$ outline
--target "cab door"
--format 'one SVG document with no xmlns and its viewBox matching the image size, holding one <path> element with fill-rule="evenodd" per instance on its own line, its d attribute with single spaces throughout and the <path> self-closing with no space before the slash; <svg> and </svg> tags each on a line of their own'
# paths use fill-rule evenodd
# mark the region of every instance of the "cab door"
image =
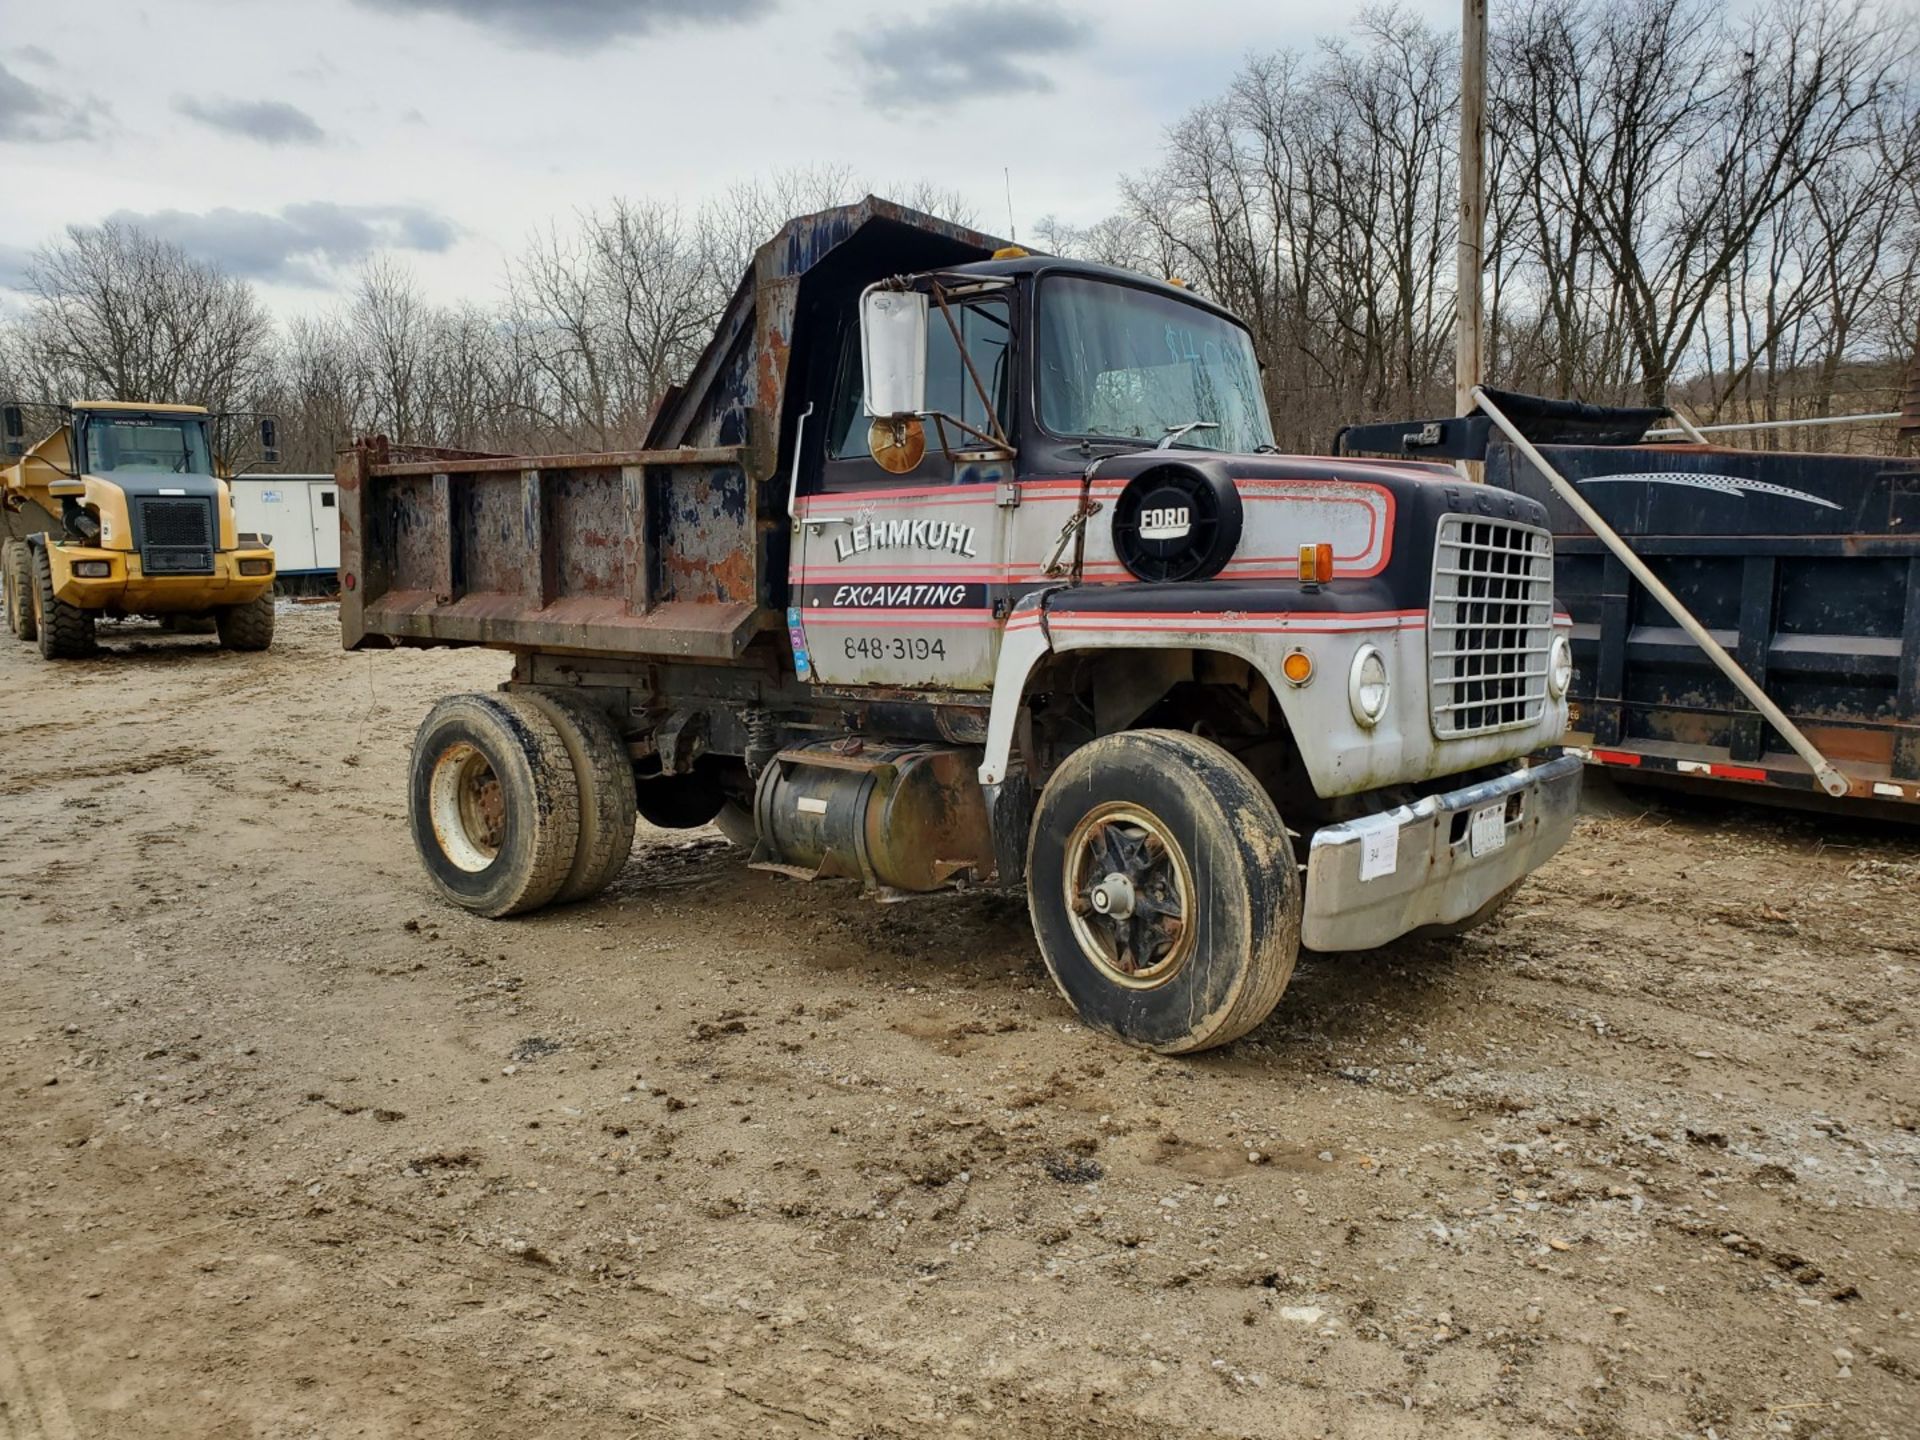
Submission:
<svg viewBox="0 0 1920 1440">
<path fill-rule="evenodd" d="M 880 468 L 867 447 L 870 420 L 863 410 L 858 329 L 844 336 L 813 491 L 797 498 L 798 526 L 789 623 L 801 677 L 823 684 L 980 691 L 991 686 L 1005 611 L 1009 506 L 1016 502 L 1013 465 L 1005 460 L 968 458 L 964 448 L 978 444 L 949 427 L 952 455 L 943 452 L 937 425 L 926 421 L 927 452 L 915 468 L 897 476 Z M 1003 294 L 951 307 L 964 342 L 1006 434 L 1014 432 L 1010 404 L 1014 367 L 1010 296 Z M 928 405 L 986 429 L 987 407 L 961 360 L 951 329 L 937 320 L 929 336 Z"/>
</svg>

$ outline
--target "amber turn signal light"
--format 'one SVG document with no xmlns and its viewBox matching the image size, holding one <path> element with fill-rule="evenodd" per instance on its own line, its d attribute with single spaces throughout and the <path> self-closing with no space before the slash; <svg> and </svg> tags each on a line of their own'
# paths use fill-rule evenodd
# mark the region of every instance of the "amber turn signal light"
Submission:
<svg viewBox="0 0 1920 1440">
<path fill-rule="evenodd" d="M 1314 663 L 1310 655 L 1303 650 L 1295 649 L 1285 656 L 1282 663 L 1282 671 L 1288 682 L 1297 687 L 1305 685 L 1312 678 L 1314 671 Z"/>
<path fill-rule="evenodd" d="M 1304 544 L 1299 547 L 1298 572 L 1301 582 L 1311 584 L 1326 583 L 1334 577 L 1333 548 L 1331 544 L 1323 542 L 1316 544 Z"/>
</svg>

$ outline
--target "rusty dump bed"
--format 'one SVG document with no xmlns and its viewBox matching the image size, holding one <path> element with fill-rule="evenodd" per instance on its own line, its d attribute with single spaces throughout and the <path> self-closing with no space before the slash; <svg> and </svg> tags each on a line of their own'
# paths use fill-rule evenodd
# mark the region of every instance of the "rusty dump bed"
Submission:
<svg viewBox="0 0 1920 1440">
<path fill-rule="evenodd" d="M 605 654 L 735 659 L 758 632 L 776 628 L 785 603 L 786 478 L 793 426 L 784 410 L 802 382 L 807 328 L 850 313 L 861 288 L 886 275 L 986 259 L 1001 241 L 870 196 L 862 202 L 793 220 L 758 251 L 687 384 L 667 394 L 641 451 L 506 458 L 401 449 L 366 441 L 343 455 L 339 467 L 343 633 L 348 649 L 385 644 L 473 644 Z"/>
</svg>

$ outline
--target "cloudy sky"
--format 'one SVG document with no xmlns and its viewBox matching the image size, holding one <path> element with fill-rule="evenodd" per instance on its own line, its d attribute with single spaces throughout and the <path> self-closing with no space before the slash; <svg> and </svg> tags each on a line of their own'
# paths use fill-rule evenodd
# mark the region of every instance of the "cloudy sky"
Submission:
<svg viewBox="0 0 1920 1440">
<path fill-rule="evenodd" d="M 967 195 L 987 229 L 1005 229 L 1004 166 L 1010 171 L 1016 224 L 1050 213 L 1085 223 L 1111 209 L 1116 176 L 1151 161 L 1165 126 L 1195 102 L 1219 93 L 1244 55 L 1338 34 L 1357 5 L 1267 0 L 578 0 L 10 0 L 0 63 L 0 288 L 18 284 L 25 257 L 71 225 L 130 218 L 257 282 L 282 313 L 319 306 L 375 247 L 404 254 L 437 299 L 495 298 L 503 264 L 536 228 L 617 194 L 677 198 L 690 207 L 738 181 L 786 167 L 844 164 L 876 184 L 927 179 Z M 1458 0 L 1417 0 L 1411 8 L 1444 25 L 1458 15 Z"/>
</svg>

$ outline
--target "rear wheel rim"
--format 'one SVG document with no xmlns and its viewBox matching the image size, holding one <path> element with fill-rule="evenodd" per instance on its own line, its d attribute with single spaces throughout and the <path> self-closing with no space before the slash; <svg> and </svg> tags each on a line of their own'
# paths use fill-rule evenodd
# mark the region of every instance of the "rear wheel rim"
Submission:
<svg viewBox="0 0 1920 1440">
<path fill-rule="evenodd" d="M 505 791 L 488 758 L 476 747 L 462 741 L 451 746 L 437 758 L 429 778 L 428 811 L 437 842 L 449 861 L 464 872 L 477 873 L 490 866 L 498 855 L 506 831 Z"/>
<path fill-rule="evenodd" d="M 1067 840 L 1062 881 L 1071 931 L 1085 958 L 1109 981 L 1128 988 L 1151 989 L 1169 982 L 1183 969 L 1195 949 L 1196 892 L 1189 863 L 1168 825 L 1152 812 L 1128 802 L 1110 802 L 1094 808 L 1077 823 Z"/>
</svg>

